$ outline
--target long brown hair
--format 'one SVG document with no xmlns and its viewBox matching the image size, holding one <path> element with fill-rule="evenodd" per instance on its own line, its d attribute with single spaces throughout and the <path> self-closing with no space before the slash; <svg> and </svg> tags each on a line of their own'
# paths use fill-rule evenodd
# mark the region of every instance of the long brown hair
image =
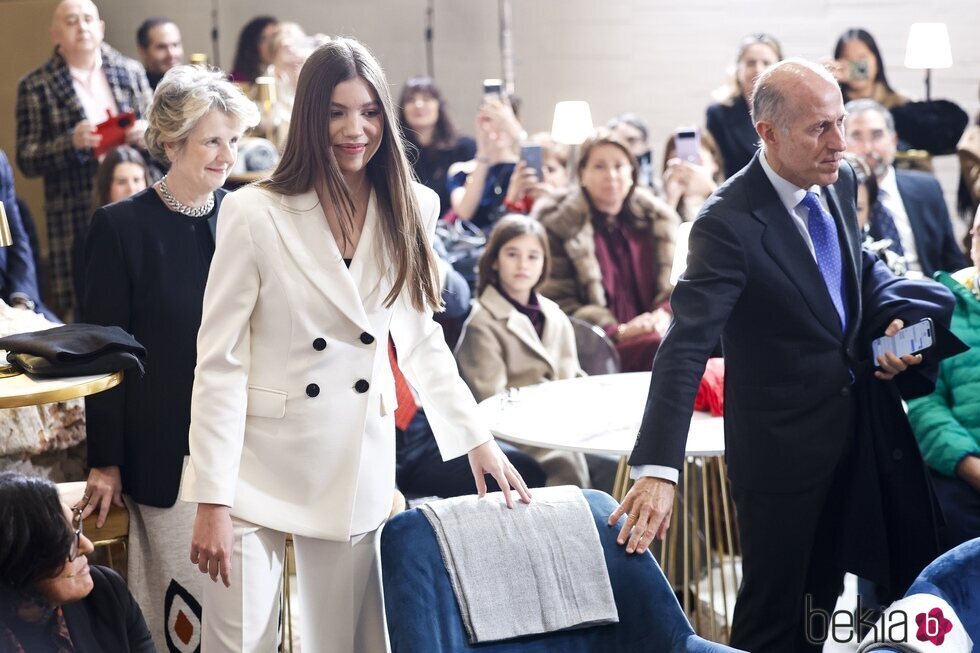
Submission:
<svg viewBox="0 0 980 653">
<path fill-rule="evenodd" d="M 411 169 L 406 159 L 404 141 L 386 80 L 380 66 L 364 45 L 350 38 L 337 38 L 319 47 L 305 63 L 299 76 L 288 136 L 278 166 L 269 179 L 260 183 L 262 187 L 284 195 L 299 195 L 312 189 L 333 202 L 344 240 L 349 242 L 353 230 L 355 206 L 352 194 L 344 179 L 331 146 L 328 127 L 331 96 L 337 84 L 360 77 L 372 88 L 381 106 L 384 122 L 380 147 L 367 165 L 366 172 L 377 197 L 384 242 L 396 271 L 394 286 L 384 301 L 390 307 L 406 284 L 413 308 L 420 311 L 428 307 L 439 311 L 442 306 L 435 263 L 413 187 Z"/>
<path fill-rule="evenodd" d="M 525 215 L 517 214 L 508 214 L 500 219 L 493 228 L 487 244 L 478 264 L 477 296 L 481 295 L 488 285 L 500 286 L 499 273 L 493 266 L 497 261 L 501 251 L 506 244 L 518 237 L 529 234 L 537 237 L 543 252 L 543 265 L 540 277 L 531 290 L 535 290 L 548 280 L 551 263 L 551 257 L 546 230 L 543 225 L 535 219 Z"/>
</svg>

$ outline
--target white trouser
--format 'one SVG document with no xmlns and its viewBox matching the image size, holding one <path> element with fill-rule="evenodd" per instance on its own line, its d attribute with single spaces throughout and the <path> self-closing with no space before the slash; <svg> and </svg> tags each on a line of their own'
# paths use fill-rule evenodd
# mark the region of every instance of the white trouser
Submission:
<svg viewBox="0 0 980 653">
<path fill-rule="evenodd" d="M 304 653 L 384 653 L 388 648 L 380 570 L 379 543 L 381 527 L 343 542 L 294 536 L 293 541 L 296 561 L 299 596 L 298 616 L 301 647 Z M 281 580 L 287 534 L 232 518 L 235 537 L 230 588 L 207 580 L 203 596 L 202 653 L 273 653 L 277 647 L 277 634 L 280 612 Z"/>
</svg>

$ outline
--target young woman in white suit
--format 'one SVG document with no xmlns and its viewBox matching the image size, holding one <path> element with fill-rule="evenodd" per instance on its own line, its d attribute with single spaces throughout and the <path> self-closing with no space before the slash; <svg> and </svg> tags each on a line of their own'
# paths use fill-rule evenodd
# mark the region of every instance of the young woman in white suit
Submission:
<svg viewBox="0 0 980 653">
<path fill-rule="evenodd" d="M 528 488 L 477 418 L 474 399 L 456 373 L 455 362 L 432 315 L 439 306 L 439 291 L 431 244 L 440 203 L 435 193 L 413 182 L 386 80 L 377 62 L 360 43 L 338 38 L 317 49 L 304 66 L 299 79 L 289 134 L 280 164 L 269 179 L 227 196 L 218 220 L 217 245 L 205 297 L 193 396 L 189 462 L 181 498 L 198 504 L 190 559 L 212 578 L 204 594 L 202 651 L 275 651 L 280 581 L 286 533 L 294 534 L 300 602 L 300 634 L 304 648 L 313 651 L 384 651 L 386 638 L 376 539 L 390 508 L 395 472 L 395 386 L 388 350 L 390 336 L 402 371 L 419 395 L 445 460 L 467 453 L 481 495 L 487 473 L 503 488 L 507 506 L 512 506 L 511 487 L 530 502 Z"/>
</svg>

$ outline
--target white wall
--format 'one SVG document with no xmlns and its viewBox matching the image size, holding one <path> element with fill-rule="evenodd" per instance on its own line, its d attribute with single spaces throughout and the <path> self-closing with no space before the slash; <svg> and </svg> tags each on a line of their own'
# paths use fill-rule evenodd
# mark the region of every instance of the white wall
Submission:
<svg viewBox="0 0 980 653">
<path fill-rule="evenodd" d="M 922 72 L 903 69 L 907 25 L 920 21 L 943 21 L 949 24 L 955 67 L 933 73 L 933 95 L 954 100 L 975 117 L 980 107 L 977 90 L 980 83 L 980 1 L 967 0 L 684 0 L 669 3 L 662 0 L 513 0 L 517 92 L 524 98 L 523 119 L 529 131 L 549 129 L 554 102 L 563 99 L 589 100 L 597 124 L 622 111 L 632 110 L 648 121 L 658 155 L 668 134 L 681 123 L 701 123 L 710 92 L 723 82 L 741 36 L 754 31 L 769 31 L 782 40 L 786 54 L 816 58 L 831 54 L 836 37 L 847 27 L 864 26 L 877 37 L 893 87 L 917 100 L 923 96 Z M 425 71 L 423 34 L 426 0 L 167 0 L 97 0 L 107 24 L 107 42 L 135 56 L 135 30 L 144 17 L 163 12 L 178 22 L 184 34 L 186 52 L 210 51 L 211 7 L 217 7 L 220 38 L 220 63 L 229 68 L 240 27 L 256 14 L 267 13 L 302 24 L 308 31 L 352 35 L 364 41 L 381 59 L 395 93 L 407 77 Z M 479 100 L 481 79 L 501 76 L 496 0 L 434 0 L 436 78 L 449 99 L 458 126 L 472 132 L 472 118 Z M 947 197 L 954 197 L 958 165 L 952 156 L 936 161 Z M 33 6 L 49 16 L 53 0 L 0 1 L 0 31 L 11 6 Z M 31 40 L 32 51 L 47 50 L 47 21 L 37 20 L 36 34 L 16 33 L 21 40 Z M 3 96 L 12 98 L 13 86 L 26 69 L 1 71 Z M 12 140 L 12 105 L 0 111 L 4 144 Z"/>
</svg>

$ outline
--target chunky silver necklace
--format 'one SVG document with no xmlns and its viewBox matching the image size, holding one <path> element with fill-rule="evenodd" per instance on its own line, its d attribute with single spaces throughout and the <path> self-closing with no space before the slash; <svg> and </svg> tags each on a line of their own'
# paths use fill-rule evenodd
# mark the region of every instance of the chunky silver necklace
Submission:
<svg viewBox="0 0 980 653">
<path fill-rule="evenodd" d="M 175 198 L 166 184 L 167 176 L 165 175 L 160 181 L 159 189 L 160 193 L 168 207 L 173 211 L 192 217 L 202 217 L 208 214 L 213 210 L 215 202 L 215 198 L 214 191 L 210 193 L 206 202 L 203 206 L 197 207 L 190 207 L 185 205 Z"/>
</svg>

